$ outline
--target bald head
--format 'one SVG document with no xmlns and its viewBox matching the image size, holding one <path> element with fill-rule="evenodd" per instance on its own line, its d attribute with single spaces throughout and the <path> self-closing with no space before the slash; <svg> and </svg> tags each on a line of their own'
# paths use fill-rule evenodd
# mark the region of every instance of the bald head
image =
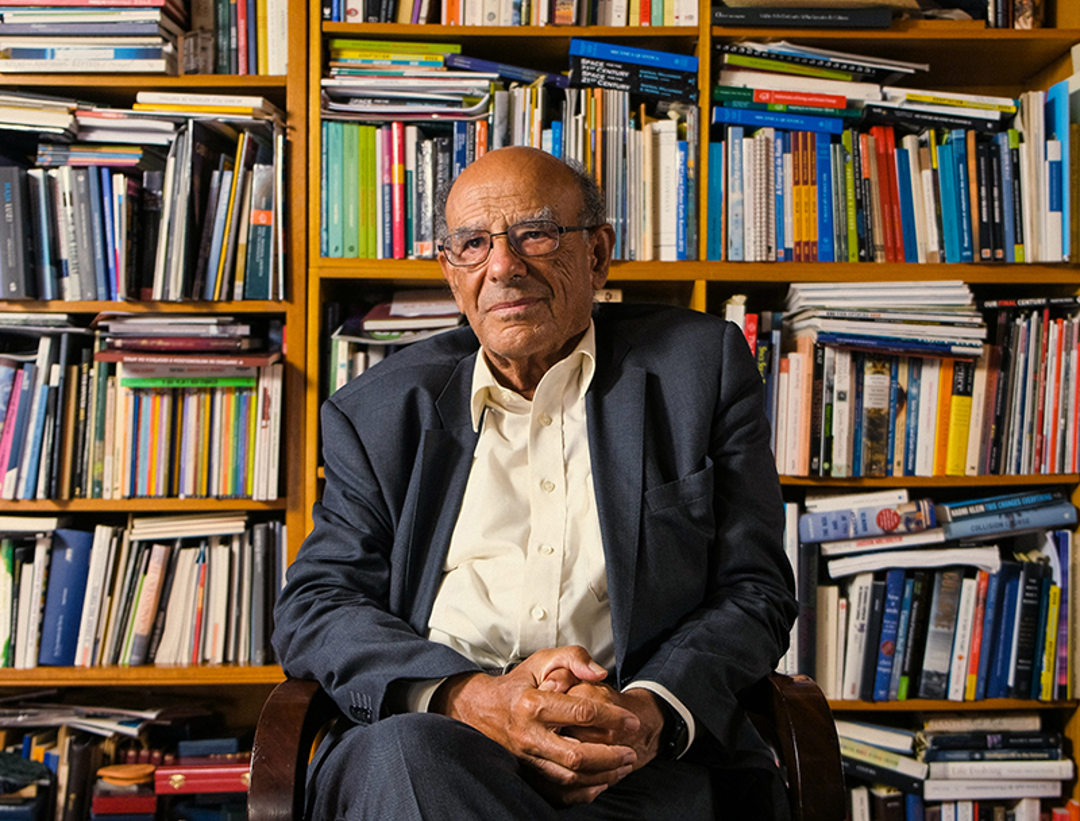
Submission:
<svg viewBox="0 0 1080 821">
<path fill-rule="evenodd" d="M 577 162 L 567 162 L 539 149 L 521 146 L 511 146 L 487 152 L 463 170 L 450 186 L 439 191 L 435 209 L 437 238 L 447 233 L 447 210 L 461 191 L 496 180 L 504 180 L 522 193 L 533 191 L 549 192 L 560 188 L 568 193 L 576 188 L 581 204 L 574 217 L 580 224 L 595 225 L 605 222 L 603 198 L 596 181 Z"/>
</svg>

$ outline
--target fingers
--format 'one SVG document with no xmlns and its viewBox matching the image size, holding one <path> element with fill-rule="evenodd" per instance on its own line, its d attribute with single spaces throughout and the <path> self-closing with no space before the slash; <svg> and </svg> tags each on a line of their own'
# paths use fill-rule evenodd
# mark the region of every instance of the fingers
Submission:
<svg viewBox="0 0 1080 821">
<path fill-rule="evenodd" d="M 572 645 L 553 649 L 549 651 L 541 651 L 546 657 L 540 672 L 540 679 L 545 680 L 557 669 L 564 668 L 580 681 L 602 681 L 607 675 L 607 670 L 593 660 L 586 650 L 582 646 Z"/>
<path fill-rule="evenodd" d="M 522 696 L 523 708 L 531 712 L 535 720 L 550 727 L 591 727 L 620 733 L 637 731 L 640 726 L 640 720 L 633 712 L 603 699 L 568 696 L 560 693 L 535 691 Z"/>
<path fill-rule="evenodd" d="M 566 787 L 586 787 L 613 784 L 633 771 L 637 756 L 632 748 L 612 745 L 587 743 L 550 734 L 551 738 L 541 745 L 534 755 L 526 756 L 526 760 L 548 780 Z"/>
<path fill-rule="evenodd" d="M 562 693 L 568 692 L 571 688 L 579 685 L 580 681 L 571 671 L 566 668 L 556 668 L 548 673 L 544 679 L 538 684 L 538 690 Z"/>
</svg>

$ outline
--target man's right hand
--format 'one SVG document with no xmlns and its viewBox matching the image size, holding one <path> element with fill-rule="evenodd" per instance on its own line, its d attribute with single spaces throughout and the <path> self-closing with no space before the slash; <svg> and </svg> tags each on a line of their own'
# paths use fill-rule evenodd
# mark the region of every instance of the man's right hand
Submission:
<svg viewBox="0 0 1080 821">
<path fill-rule="evenodd" d="M 566 670 L 579 681 L 600 682 L 607 674 L 581 647 L 562 647 L 536 652 L 508 673 L 496 677 L 477 672 L 451 677 L 436 692 L 429 709 L 467 723 L 502 745 L 538 776 L 532 780 L 548 798 L 560 803 L 587 803 L 633 770 L 637 753 L 629 746 L 579 741 L 560 733 L 566 727 L 609 729 L 618 735 L 638 729 L 639 719 L 631 711 L 604 701 L 578 697 L 551 690 L 541 690 L 538 686 L 556 670 Z"/>
</svg>

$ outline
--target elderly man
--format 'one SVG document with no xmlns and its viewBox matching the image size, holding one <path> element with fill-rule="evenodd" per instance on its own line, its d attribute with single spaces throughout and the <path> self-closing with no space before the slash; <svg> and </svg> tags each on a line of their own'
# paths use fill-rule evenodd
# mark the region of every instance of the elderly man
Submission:
<svg viewBox="0 0 1080 821">
<path fill-rule="evenodd" d="M 447 198 L 439 263 L 469 326 L 408 347 L 337 392 L 323 408 L 326 482 L 312 532 L 293 564 L 277 606 L 274 642 L 287 673 L 317 679 L 354 723 L 335 728 L 313 765 L 312 819 L 714 818 L 753 797 L 755 818 L 783 817 L 772 756 L 736 705 L 739 691 L 769 673 L 784 650 L 795 612 L 791 573 L 781 547 L 781 503 L 756 370 L 739 329 L 714 317 L 670 307 L 592 304 L 606 279 L 614 240 L 594 181 L 549 154 L 526 148 L 505 148 L 484 155 L 457 178 Z M 717 775 L 733 767 L 750 774 L 720 786 Z"/>
</svg>

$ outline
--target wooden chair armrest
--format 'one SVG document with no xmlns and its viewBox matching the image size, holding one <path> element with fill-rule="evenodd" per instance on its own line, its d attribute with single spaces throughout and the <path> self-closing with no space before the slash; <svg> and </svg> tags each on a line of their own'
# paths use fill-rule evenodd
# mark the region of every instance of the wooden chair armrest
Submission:
<svg viewBox="0 0 1080 821">
<path fill-rule="evenodd" d="M 307 767 L 313 745 L 320 731 L 338 712 L 337 707 L 314 680 L 288 679 L 275 687 L 262 708 L 254 737 L 248 800 L 248 821 L 291 821 L 304 818 L 304 795 Z"/>
<path fill-rule="evenodd" d="M 787 771 L 793 821 L 842 821 L 847 813 L 843 774 L 835 725 L 826 699 L 814 681 L 806 675 L 788 676 L 774 673 L 745 692 L 743 702 L 757 728 L 776 749 Z"/>
</svg>

